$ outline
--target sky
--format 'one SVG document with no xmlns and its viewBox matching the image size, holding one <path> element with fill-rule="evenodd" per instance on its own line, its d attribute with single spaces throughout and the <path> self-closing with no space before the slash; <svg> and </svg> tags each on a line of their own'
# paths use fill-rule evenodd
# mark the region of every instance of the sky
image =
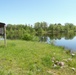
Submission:
<svg viewBox="0 0 76 75">
<path fill-rule="evenodd" d="M 48 23 L 48 24 L 53 23 L 62 23 L 60 24 L 68 23 L 72 23 L 76 25 L 76 0 L 0 0 L 0 22 L 3 22 L 7 24 L 32 24 L 32 25 L 37 22 L 42 22 L 44 21 Z"/>
</svg>

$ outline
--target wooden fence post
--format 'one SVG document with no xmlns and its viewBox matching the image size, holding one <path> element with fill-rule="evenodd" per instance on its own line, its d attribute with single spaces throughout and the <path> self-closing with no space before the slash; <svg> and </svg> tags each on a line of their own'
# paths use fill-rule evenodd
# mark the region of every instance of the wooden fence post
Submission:
<svg viewBox="0 0 76 75">
<path fill-rule="evenodd" d="M 6 25 L 4 25 L 4 44 L 6 47 Z"/>
</svg>

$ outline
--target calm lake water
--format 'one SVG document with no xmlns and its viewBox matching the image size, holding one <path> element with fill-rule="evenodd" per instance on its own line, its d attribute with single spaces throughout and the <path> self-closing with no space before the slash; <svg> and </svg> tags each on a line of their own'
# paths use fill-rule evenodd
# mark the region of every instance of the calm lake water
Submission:
<svg viewBox="0 0 76 75">
<path fill-rule="evenodd" d="M 72 51 L 76 51 L 76 36 L 72 39 L 65 40 L 67 39 L 63 38 L 59 39 L 61 40 L 55 40 L 55 45 L 60 46 L 62 46 L 66 48 L 66 49 L 70 49 Z"/>
<path fill-rule="evenodd" d="M 52 39 L 54 38 L 50 39 L 52 38 L 48 36 L 44 37 L 42 37 L 41 41 L 45 41 L 45 42 L 49 44 L 52 43 L 57 46 L 62 46 L 66 48 L 64 49 L 70 49 L 72 51 L 76 51 L 76 36 L 73 36 L 73 37 L 69 39 L 68 37 L 66 40 L 66 37 L 62 37 L 57 39 L 58 38 L 54 39 L 56 38 Z M 44 40 L 42 40 L 42 39 L 43 39 Z"/>
</svg>

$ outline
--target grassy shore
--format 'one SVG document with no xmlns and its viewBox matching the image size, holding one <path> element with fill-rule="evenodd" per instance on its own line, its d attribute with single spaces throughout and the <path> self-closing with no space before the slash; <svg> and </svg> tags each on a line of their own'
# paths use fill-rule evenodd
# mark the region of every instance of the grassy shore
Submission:
<svg viewBox="0 0 76 75">
<path fill-rule="evenodd" d="M 76 69 L 75 71 L 76 65 L 76 55 L 72 56 L 70 52 L 71 51 L 64 50 L 64 48 L 63 47 L 59 47 L 49 44 L 38 42 L 25 41 L 17 40 L 8 40 L 7 43 L 7 47 L 4 47 L 2 44 L 3 41 L 0 41 L 0 75 L 75 75 L 76 73 Z M 61 66 L 57 64 L 56 64 L 56 62 L 62 62 L 65 64 Z"/>
</svg>

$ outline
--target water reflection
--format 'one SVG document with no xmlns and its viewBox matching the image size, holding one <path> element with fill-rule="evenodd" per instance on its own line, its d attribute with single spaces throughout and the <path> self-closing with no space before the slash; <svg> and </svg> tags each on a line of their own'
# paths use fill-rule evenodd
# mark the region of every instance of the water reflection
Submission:
<svg viewBox="0 0 76 75">
<path fill-rule="evenodd" d="M 76 51 L 76 35 L 73 39 L 69 39 L 61 38 L 61 40 L 54 40 L 56 41 L 55 45 L 59 46 L 63 46 L 67 49 L 69 49 L 73 51 Z"/>
<path fill-rule="evenodd" d="M 76 51 L 76 33 L 70 34 L 65 33 L 67 34 L 60 33 L 62 34 L 52 34 L 39 36 L 40 38 L 41 43 L 42 42 L 46 42 L 50 44 L 51 43 L 52 43 L 58 46 L 64 46 L 64 47 L 73 51 Z"/>
</svg>

